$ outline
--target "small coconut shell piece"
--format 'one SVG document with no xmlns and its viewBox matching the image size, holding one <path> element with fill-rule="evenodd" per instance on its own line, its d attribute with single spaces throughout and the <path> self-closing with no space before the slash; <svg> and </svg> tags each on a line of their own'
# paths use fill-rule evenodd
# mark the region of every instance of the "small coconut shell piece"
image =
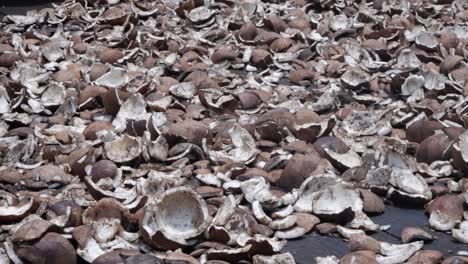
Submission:
<svg viewBox="0 0 468 264">
<path fill-rule="evenodd" d="M 283 170 L 281 176 L 277 182 L 278 186 L 286 190 L 291 190 L 294 188 L 298 188 L 303 183 L 306 178 L 308 178 L 317 167 L 319 162 L 319 158 L 309 155 L 300 154 L 296 154 L 287 161 L 286 166 Z"/>
<path fill-rule="evenodd" d="M 359 192 L 363 201 L 363 212 L 370 214 L 380 214 L 384 212 L 385 208 L 385 206 L 383 200 L 378 196 L 372 192 L 364 189 L 359 189 Z"/>
<path fill-rule="evenodd" d="M 253 64 L 254 65 L 260 67 L 266 67 L 272 63 L 272 58 L 271 54 L 267 51 L 263 49 L 256 49 L 252 52 L 252 56 L 251 61 Z"/>
<path fill-rule="evenodd" d="M 367 86 L 369 82 L 369 78 L 368 74 L 356 68 L 353 68 L 348 70 L 341 76 L 341 80 L 343 84 L 347 87 L 351 89 L 355 89 Z"/>
<path fill-rule="evenodd" d="M 423 76 L 419 76 L 413 75 L 405 79 L 405 81 L 401 87 L 401 91 L 402 95 L 406 96 L 410 96 L 411 95 L 424 86 L 425 80 Z"/>
<path fill-rule="evenodd" d="M 113 128 L 112 123 L 105 121 L 98 121 L 92 123 L 87 126 L 83 132 L 85 139 L 90 140 L 94 140 L 98 139 L 98 134 L 103 131 L 112 131 Z"/>
<path fill-rule="evenodd" d="M 363 204 L 358 192 L 346 185 L 341 183 L 329 187 L 322 191 L 314 198 L 313 207 L 313 213 L 320 218 L 327 221 L 337 221 L 335 222 L 345 223 L 353 218 L 355 212 L 362 210 Z"/>
<path fill-rule="evenodd" d="M 435 237 L 422 229 L 417 227 L 406 227 L 402 230 L 401 237 L 402 243 L 407 243 L 420 240 L 431 241 L 435 239 Z"/>
<path fill-rule="evenodd" d="M 440 65 L 440 72 L 447 75 L 449 73 L 453 70 L 463 61 L 463 57 L 456 55 L 450 55 L 446 57 Z"/>
<path fill-rule="evenodd" d="M 350 253 L 349 253 L 342 257 L 338 263 L 339 264 L 362 264 L 366 263 L 371 264 L 378 264 L 376 257 L 375 253 L 370 251 L 358 251 Z"/>
<path fill-rule="evenodd" d="M 202 138 L 210 138 L 210 131 L 208 127 L 204 124 L 200 122 L 191 120 L 183 120 L 185 121 L 175 123 L 170 126 L 167 132 L 167 137 L 166 137 L 168 141 L 171 145 L 178 141 L 185 141 L 189 143 L 195 144 L 202 147 Z"/>
<path fill-rule="evenodd" d="M 391 244 L 386 242 L 380 242 L 381 250 L 382 255 L 378 255 L 377 258 L 378 263 L 385 264 L 391 264 L 402 263 L 409 259 L 412 255 L 423 247 L 424 243 L 423 241 L 418 241 L 412 243 L 399 245 L 395 244 Z"/>
<path fill-rule="evenodd" d="M 240 261 L 249 259 L 249 253 L 252 247 L 253 246 L 249 244 L 245 246 L 240 248 L 224 249 L 210 249 L 206 252 L 208 261 L 209 260 L 221 260 L 226 261 L 230 263 L 236 263 Z"/>
<path fill-rule="evenodd" d="M 417 252 L 405 262 L 408 264 L 421 264 L 419 263 L 435 264 L 439 263 L 443 256 L 443 253 L 439 251 L 435 250 L 421 250 Z"/>
<path fill-rule="evenodd" d="M 92 181 L 97 182 L 101 179 L 109 178 L 112 179 L 116 176 L 118 172 L 118 168 L 116 164 L 113 162 L 109 160 L 100 160 L 93 165 L 91 171 Z"/>
<path fill-rule="evenodd" d="M 186 240 L 197 236 L 204 232 L 209 225 L 211 221 L 206 204 L 202 197 L 189 187 L 177 187 L 166 191 L 155 200 L 153 206 L 148 206 L 145 210 L 145 217 L 150 218 L 154 218 L 154 223 L 151 224 L 150 235 L 159 231 L 168 239 L 184 244 Z"/>
<path fill-rule="evenodd" d="M 77 264 L 77 259 L 74 247 L 72 245 L 69 241 L 60 234 L 51 232 L 52 233 L 48 233 L 33 246 L 45 260 L 45 264 L 46 263 L 56 264 L 63 263 Z M 22 258 L 21 254 L 18 255 Z"/>
<path fill-rule="evenodd" d="M 288 206 L 284 208 L 281 210 L 275 212 L 271 215 L 273 219 L 284 218 L 288 216 L 294 212 L 294 209 L 292 205 L 288 205 Z"/>
<path fill-rule="evenodd" d="M 449 147 L 450 141 L 449 137 L 444 134 L 436 134 L 429 137 L 422 141 L 417 150 L 416 154 L 416 158 L 418 162 L 424 162 L 430 164 L 435 161 L 440 160 L 444 160 L 443 156 L 446 149 Z"/>
<path fill-rule="evenodd" d="M 468 221 L 464 221 L 460 223 L 458 228 L 455 228 L 451 230 L 453 238 L 462 243 L 467 244 L 468 244 Z"/>
<path fill-rule="evenodd" d="M 146 263 L 145 260 L 148 261 L 153 261 L 153 263 L 157 263 L 158 259 L 154 256 L 149 255 L 152 258 L 145 258 L 139 257 L 141 258 L 136 258 L 134 257 L 144 256 L 148 256 L 148 255 L 144 255 L 140 253 L 140 252 L 136 250 L 124 249 L 118 249 L 106 253 L 101 255 L 95 259 L 92 263 L 93 264 L 99 264 L 122 263 L 133 263 L 130 261 L 134 261 L 137 259 L 142 261 L 138 263 Z"/>
<path fill-rule="evenodd" d="M 0 206 L 0 222 L 2 223 L 6 223 L 16 221 L 18 221 L 22 219 L 37 209 L 37 205 L 32 198 L 28 200 L 28 201 L 20 203 L 16 205 L 4 206 Z"/>
<path fill-rule="evenodd" d="M 349 242 L 350 249 L 352 252 L 357 251 L 363 251 L 363 250 L 367 251 L 371 251 L 375 253 L 379 253 L 380 251 L 380 246 L 379 242 L 375 239 L 369 236 L 360 234 L 356 234 L 358 235 L 351 235 Z"/>
<path fill-rule="evenodd" d="M 259 201 L 255 200 L 252 204 L 252 210 L 255 217 L 259 222 L 263 224 L 268 225 L 272 222 L 272 220 L 264 211 Z"/>
<path fill-rule="evenodd" d="M 301 237 L 307 233 L 305 229 L 299 226 L 295 226 L 288 229 L 280 230 L 276 231 L 274 235 L 276 237 L 280 239 L 284 239 L 288 240 L 291 239 L 295 239 Z"/>
<path fill-rule="evenodd" d="M 17 243 L 32 241 L 38 239 L 47 232 L 60 232 L 59 228 L 50 222 L 42 219 L 35 220 L 29 221 L 20 226 L 16 231 L 12 237 L 12 242 Z"/>
<path fill-rule="evenodd" d="M 121 50 L 117 49 L 108 48 L 104 48 L 103 50 L 98 53 L 98 57 L 102 62 L 111 64 L 115 63 L 119 60 L 124 57 L 124 53 Z"/>
<path fill-rule="evenodd" d="M 294 213 L 294 214 L 296 217 L 296 222 L 297 226 L 304 228 L 305 232 L 307 233 L 311 231 L 314 227 L 315 226 L 320 223 L 320 219 L 317 217 L 311 214 L 305 213 Z"/>
<path fill-rule="evenodd" d="M 297 220 L 295 215 L 290 215 L 284 218 L 272 221 L 269 225 L 272 229 L 277 230 L 281 230 L 289 228 L 296 224 L 296 220 Z"/>
<path fill-rule="evenodd" d="M 444 195 L 436 198 L 429 203 L 426 207 L 426 214 L 430 214 L 435 211 L 438 211 L 446 214 L 457 220 L 461 220 L 463 216 L 464 208 L 463 206 L 464 200 L 461 196 L 456 195 L 452 195 Z"/>
<path fill-rule="evenodd" d="M 292 254 L 290 253 L 282 253 L 284 254 L 279 254 L 271 256 L 259 255 L 257 255 L 253 256 L 252 261 L 253 264 L 286 264 L 286 263 L 290 264 L 294 264 L 296 263 Z"/>
<path fill-rule="evenodd" d="M 360 156 L 355 152 L 351 150 L 343 154 L 335 152 L 332 149 L 326 148 L 324 150 L 326 154 L 326 157 L 334 166 L 336 168 L 340 171 L 343 172 L 351 168 L 353 168 L 358 167 L 362 165 L 362 160 Z"/>
<path fill-rule="evenodd" d="M 104 145 L 104 149 L 106 153 L 107 158 L 115 162 L 119 163 L 131 161 L 139 156 L 143 149 L 141 139 L 136 137 L 133 137 L 126 135 L 123 136 L 111 142 L 106 142 Z"/>
</svg>

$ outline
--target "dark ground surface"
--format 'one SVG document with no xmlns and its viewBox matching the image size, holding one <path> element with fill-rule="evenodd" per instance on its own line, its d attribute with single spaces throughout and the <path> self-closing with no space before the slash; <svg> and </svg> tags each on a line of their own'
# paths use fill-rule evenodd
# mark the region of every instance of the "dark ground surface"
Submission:
<svg viewBox="0 0 468 264">
<path fill-rule="evenodd" d="M 333 255 L 340 257 L 349 252 L 348 243 L 339 237 L 323 236 L 315 233 L 311 233 L 299 239 L 289 241 L 283 251 L 292 253 L 298 263 L 303 264 L 314 263 L 314 258 L 318 256 L 324 256 Z M 385 232 L 379 232 L 371 235 L 378 240 L 392 243 L 400 243 L 400 235 L 403 228 L 409 226 L 421 227 L 427 231 L 431 232 L 428 226 L 428 218 L 421 209 L 399 208 L 387 205 L 384 214 L 372 217 L 377 224 L 384 225 L 391 225 L 391 228 Z M 59 2 L 61 1 L 39 0 L 34 1 L 20 0 L 0 0 L 0 17 L 9 14 L 25 14 L 28 10 L 39 9 L 50 7 L 52 2 Z M 447 255 L 463 250 L 467 250 L 467 246 L 453 241 L 450 235 L 442 233 L 435 233 L 438 239 L 430 243 L 425 244 L 424 249 L 434 249 L 442 252 Z"/>
<path fill-rule="evenodd" d="M 0 17 L 3 17 L 4 15 L 13 14 L 25 14 L 29 10 L 39 10 L 47 7 L 51 7 L 51 3 L 55 2 L 59 2 L 61 1 L 41 0 L 0 0 Z"/>
<path fill-rule="evenodd" d="M 387 205 L 384 214 L 377 216 L 371 217 L 375 223 L 382 225 L 390 225 L 391 227 L 388 231 L 371 234 L 371 236 L 380 241 L 384 241 L 397 244 L 401 243 L 400 237 L 402 229 L 409 226 L 420 227 L 432 234 L 435 234 L 437 238 L 435 241 L 425 243 L 424 249 L 432 249 L 441 251 L 447 256 L 463 250 L 467 250 L 467 246 L 463 244 L 453 241 L 450 235 L 443 233 L 432 232 L 428 225 L 428 218 L 422 209 L 399 208 L 393 206 Z M 323 236 L 313 233 L 296 240 L 289 240 L 284 250 L 292 253 L 296 259 L 298 263 L 303 264 L 314 263 L 313 259 L 318 256 L 324 256 L 333 255 L 340 257 L 349 252 L 348 243 L 339 237 Z"/>
</svg>

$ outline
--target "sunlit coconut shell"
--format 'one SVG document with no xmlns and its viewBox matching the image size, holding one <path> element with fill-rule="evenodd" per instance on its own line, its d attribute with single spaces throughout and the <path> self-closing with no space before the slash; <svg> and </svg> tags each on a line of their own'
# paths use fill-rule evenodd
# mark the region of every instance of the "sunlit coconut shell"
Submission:
<svg viewBox="0 0 468 264">
<path fill-rule="evenodd" d="M 277 183 L 280 187 L 286 190 L 291 190 L 294 188 L 298 188 L 303 183 L 306 178 L 308 178 L 317 167 L 320 159 L 316 156 L 299 154 L 294 154 L 287 162 L 285 167 L 282 172 L 280 177 Z"/>
<path fill-rule="evenodd" d="M 296 224 L 296 220 L 297 220 L 295 215 L 290 215 L 288 216 L 280 219 L 274 220 L 269 224 L 269 227 L 275 230 L 282 230 L 287 229 L 291 227 Z"/>
<path fill-rule="evenodd" d="M 64 58 L 64 54 L 62 49 L 57 41 L 49 41 L 42 45 L 40 49 L 43 56 L 50 62 L 55 62 Z"/>
<path fill-rule="evenodd" d="M 432 199 L 432 193 L 427 183 L 423 177 L 418 174 L 413 174 L 410 170 L 404 169 L 396 169 L 391 173 L 390 184 L 396 188 L 396 190 L 391 188 L 388 194 L 395 202 L 403 204 L 414 204 L 412 205 L 424 204 Z"/>
<path fill-rule="evenodd" d="M 301 237 L 306 234 L 306 230 L 302 227 L 298 226 L 294 226 L 292 227 L 287 229 L 281 230 L 276 231 L 274 235 L 276 238 L 289 240 L 290 239 L 295 239 Z"/>
<path fill-rule="evenodd" d="M 359 229 L 348 228 L 338 225 L 336 227 L 337 231 L 342 237 L 346 239 L 350 239 L 352 235 L 364 235 L 365 233 L 363 230 Z"/>
<path fill-rule="evenodd" d="M 124 57 L 124 53 L 121 50 L 117 49 L 108 48 L 104 48 L 102 51 L 98 52 L 98 58 L 101 62 L 105 63 L 109 63 L 111 64 L 115 63 L 119 60 Z"/>
<path fill-rule="evenodd" d="M 380 251 L 380 246 L 379 242 L 375 239 L 369 236 L 365 235 L 358 234 L 356 235 L 351 235 L 349 242 L 350 249 L 352 252 L 357 251 L 361 251 L 365 250 L 367 251 L 371 251 L 375 253 L 379 253 Z"/>
<path fill-rule="evenodd" d="M 22 58 L 19 54 L 13 53 L 4 53 L 0 54 L 0 66 L 3 67 L 12 67 L 18 61 L 22 60 Z"/>
<path fill-rule="evenodd" d="M 113 162 L 109 160 L 100 160 L 93 165 L 91 171 L 92 181 L 97 182 L 101 179 L 109 178 L 112 179 L 117 175 L 118 168 L 116 164 Z"/>
<path fill-rule="evenodd" d="M 80 93 L 79 100 L 80 108 L 83 107 L 87 105 L 93 105 L 87 101 L 92 100 L 99 95 L 107 93 L 107 89 L 103 87 L 90 85 L 84 88 Z M 93 103 L 96 104 L 96 102 L 94 99 Z"/>
<path fill-rule="evenodd" d="M 360 263 L 364 264 L 365 263 L 372 264 L 376 264 L 381 263 L 377 261 L 377 259 L 375 253 L 368 251 L 358 251 L 350 253 L 349 253 L 344 256 L 340 259 L 339 264 L 355 264 Z"/>
<path fill-rule="evenodd" d="M 445 57 L 443 61 L 440 65 L 440 72 L 447 75 L 449 73 L 453 70 L 463 61 L 463 57 L 456 55 L 450 55 L 446 57 Z"/>
<path fill-rule="evenodd" d="M 154 223 L 150 223 L 145 229 L 152 232 L 148 234 L 153 237 L 157 231 L 160 231 L 166 238 L 180 243 L 185 244 L 185 240 L 195 237 L 203 233 L 210 223 L 211 219 L 208 213 L 208 209 L 205 202 L 200 195 L 188 187 L 177 187 L 166 191 L 156 199 L 154 205 L 148 206 L 145 210 L 145 217 L 154 218 Z M 152 230 L 148 230 L 150 227 Z"/>
<path fill-rule="evenodd" d="M 462 243 L 467 244 L 468 244 L 468 221 L 464 221 L 460 223 L 458 228 L 455 228 L 451 230 L 453 238 Z"/>
<path fill-rule="evenodd" d="M 370 77 L 369 78 L 368 74 L 358 69 L 354 68 L 348 70 L 341 76 L 341 80 L 344 85 L 352 89 L 364 87 L 364 86 L 368 85 Z"/>
<path fill-rule="evenodd" d="M 286 50 L 292 46 L 294 42 L 292 39 L 286 38 L 276 38 L 270 45 L 270 49 L 275 52 L 282 52 Z"/>
<path fill-rule="evenodd" d="M 238 95 L 238 97 L 241 103 L 243 109 L 252 109 L 258 107 L 262 102 L 258 95 L 256 93 L 252 92 L 243 92 Z"/>
<path fill-rule="evenodd" d="M 140 138 L 125 135 L 122 137 L 118 138 L 111 142 L 106 142 L 104 145 L 104 149 L 106 153 L 106 157 L 111 160 L 118 163 L 127 162 L 132 160 L 138 157 L 142 151 L 143 147 L 142 148 L 142 143 Z"/>
<path fill-rule="evenodd" d="M 95 85 L 111 88 L 119 88 L 123 86 L 128 83 L 129 79 L 129 78 L 125 70 L 120 68 L 111 68 L 110 70 L 105 73 L 95 80 Z"/>
<path fill-rule="evenodd" d="M 254 65 L 260 67 L 266 67 L 272 63 L 272 58 L 271 54 L 267 51 L 263 49 L 257 49 L 253 50 L 251 61 L 253 64 Z"/>
<path fill-rule="evenodd" d="M 110 67 L 107 65 L 99 63 L 94 63 L 89 70 L 89 77 L 91 81 L 95 81 L 96 80 L 102 76 L 110 70 Z"/>
<path fill-rule="evenodd" d="M 319 233 L 323 235 L 327 235 L 332 234 L 337 232 L 337 225 L 332 223 L 319 223 L 315 228 L 318 232 Z"/>
<path fill-rule="evenodd" d="M 81 224 L 82 220 L 82 215 L 83 211 L 82 207 L 75 202 L 74 201 L 66 200 L 62 200 L 57 202 L 56 202 L 49 206 L 50 211 L 56 216 L 61 217 L 59 216 L 64 216 L 68 217 L 67 222 L 66 220 L 65 226 L 77 226 Z M 52 223 L 55 219 L 51 219 Z"/>
<path fill-rule="evenodd" d="M 408 259 L 406 263 L 411 264 L 427 263 L 428 264 L 435 264 L 439 263 L 443 256 L 443 253 L 439 251 L 435 250 L 421 250 L 417 252 L 412 256 L 412 257 Z"/>
<path fill-rule="evenodd" d="M 25 242 L 29 241 L 33 241 L 40 238 L 43 235 L 48 232 L 60 232 L 60 228 L 52 223 L 48 221 L 40 219 L 29 221 L 21 225 L 15 232 L 12 237 L 12 242 L 17 243 Z"/>
<path fill-rule="evenodd" d="M 92 261 L 92 264 L 100 264 L 123 263 L 151 263 L 150 261 L 156 264 L 159 259 L 154 256 L 150 255 L 145 255 L 141 254 L 138 250 L 126 249 L 117 249 L 112 251 L 105 253 L 101 255 Z M 142 262 L 132 262 L 130 261 L 140 260 Z M 144 258 L 140 256 L 152 256 Z M 148 261 L 149 262 L 145 262 L 145 260 Z"/>
<path fill-rule="evenodd" d="M 430 164 L 435 161 L 440 160 L 444 160 L 443 155 L 445 151 L 449 146 L 451 140 L 444 134 L 436 134 L 429 137 L 422 141 L 417 150 L 416 154 L 416 158 L 418 162 L 424 162 Z"/>
<path fill-rule="evenodd" d="M 402 95 L 406 96 L 410 96 L 411 95 L 420 89 L 424 86 L 425 80 L 423 76 L 412 75 L 405 79 L 405 81 L 401 87 L 401 91 Z"/>
<path fill-rule="evenodd" d="M 264 19 L 265 26 L 272 29 L 274 31 L 278 33 L 282 32 L 282 31 L 286 30 L 287 26 L 283 19 L 279 16 L 275 14 L 272 14 L 267 17 L 269 18 Z"/>
<path fill-rule="evenodd" d="M 425 116 L 408 124 L 406 132 L 408 140 L 415 142 L 420 143 L 425 139 L 431 136 L 435 133 L 435 130 L 439 130 L 443 128 L 443 125 L 439 122 L 433 121 L 429 121 Z"/>
<path fill-rule="evenodd" d="M 76 252 L 81 258 L 89 263 L 91 263 L 100 256 L 105 253 L 93 237 L 95 233 L 94 228 L 90 225 L 83 225 L 77 227 L 73 229 L 72 238 L 77 242 L 78 246 Z"/>
<path fill-rule="evenodd" d="M 342 154 L 336 152 L 331 149 L 325 147 L 324 152 L 325 150 L 327 160 L 336 168 L 340 171 L 343 172 L 351 168 L 358 167 L 362 165 L 362 160 L 360 156 L 355 152 L 351 150 L 348 150 L 348 152 Z"/>
<path fill-rule="evenodd" d="M 296 212 L 312 213 L 313 209 L 314 199 L 319 195 L 321 191 L 330 186 L 337 185 L 338 179 L 335 175 L 331 174 L 321 174 L 311 177 L 307 178 L 302 184 L 299 189 L 299 195 L 296 201 L 295 200 L 294 208 Z"/>
<path fill-rule="evenodd" d="M 183 120 L 185 121 L 178 122 L 171 125 L 170 126 L 167 132 L 167 137 L 168 142 L 172 145 L 179 141 L 185 141 L 189 143 L 195 144 L 202 147 L 202 139 L 205 138 L 209 139 L 211 135 L 210 136 L 210 131 L 208 127 L 204 124 L 200 122 L 192 120 Z"/>
<path fill-rule="evenodd" d="M 382 255 L 378 255 L 377 258 L 378 263 L 385 264 L 398 263 L 402 263 L 409 259 L 412 255 L 423 247 L 424 243 L 423 241 L 418 241 L 412 243 L 399 245 L 395 244 L 392 244 L 384 242 L 380 242 L 381 250 Z"/>
<path fill-rule="evenodd" d="M 67 173 L 60 167 L 54 165 L 48 164 L 35 169 L 30 172 L 33 177 L 34 178 L 39 179 L 47 183 L 54 182 L 64 183 L 65 184 L 70 182 L 72 177 L 73 176 Z"/>
<path fill-rule="evenodd" d="M 450 31 L 446 30 L 442 32 L 440 36 L 440 41 L 443 46 L 448 49 L 452 48 L 456 48 L 458 46 L 459 40 L 457 34 L 452 31 Z"/>
<path fill-rule="evenodd" d="M 249 259 L 249 253 L 252 247 L 252 245 L 247 245 L 245 246 L 240 248 L 220 249 L 216 249 L 214 248 L 210 249 L 206 252 L 208 261 L 209 260 L 221 260 L 226 261 L 230 263 L 236 263 L 242 260 L 246 260 Z"/>
<path fill-rule="evenodd" d="M 399 56 L 397 60 L 397 67 L 405 69 L 412 69 L 419 68 L 422 64 L 422 63 L 411 49 L 405 49 L 401 51 Z"/>
<path fill-rule="evenodd" d="M 304 229 L 305 233 L 307 233 L 311 231 L 314 227 L 315 226 L 320 223 L 320 219 L 317 217 L 311 214 L 305 213 L 294 213 L 294 214 L 296 217 L 296 225 Z"/>
<path fill-rule="evenodd" d="M 371 214 L 380 214 L 384 212 L 385 208 L 385 206 L 383 200 L 378 196 L 372 192 L 368 190 L 363 189 L 359 189 L 360 194 L 363 201 L 363 212 Z"/>
<path fill-rule="evenodd" d="M 170 87 L 169 90 L 173 96 L 175 96 L 182 99 L 190 99 L 194 97 L 196 93 L 196 88 L 193 82 L 185 82 L 177 84 L 176 84 Z"/>
<path fill-rule="evenodd" d="M 85 139 L 90 140 L 94 140 L 98 139 L 98 133 L 99 133 L 103 131 L 112 131 L 113 129 L 112 123 L 111 123 L 107 121 L 95 121 L 97 122 L 93 122 L 87 126 L 86 127 L 83 132 Z"/>
<path fill-rule="evenodd" d="M 243 25 L 240 29 L 239 34 L 239 38 L 240 36 L 241 40 L 245 40 L 250 41 L 254 39 L 257 33 L 257 28 L 253 22 L 248 22 L 244 24 Z"/>
<path fill-rule="evenodd" d="M 300 84 L 304 81 L 311 81 L 315 79 L 316 74 L 313 70 L 309 69 L 299 69 L 291 71 L 288 78 L 290 82 L 296 84 Z"/>
<path fill-rule="evenodd" d="M 430 51 L 436 48 L 438 45 L 437 39 L 430 33 L 425 31 L 423 31 L 416 37 L 415 42 L 418 47 L 425 50 Z"/>
<path fill-rule="evenodd" d="M 348 186 L 339 182 L 338 184 L 328 187 L 324 190 L 319 193 L 314 199 L 313 204 L 313 210 L 314 214 L 325 221 L 329 221 L 346 222 L 353 218 L 355 212 L 362 210 L 363 204 L 358 192 L 352 189 Z"/>
<path fill-rule="evenodd" d="M 51 232 L 46 234 L 43 238 L 33 245 L 33 248 L 36 249 L 39 254 L 39 258 L 41 258 L 47 263 L 57 264 L 64 263 L 77 264 L 77 259 L 74 248 L 70 242 L 65 238 L 61 235 L 56 233 Z M 37 261 L 29 258 L 31 257 L 29 250 L 23 250 L 20 247 L 17 251 L 18 256 L 25 261 Z"/>
<path fill-rule="evenodd" d="M 290 253 L 282 253 L 284 254 L 279 254 L 271 256 L 261 255 L 257 255 L 253 256 L 252 261 L 253 264 L 266 264 L 283 263 L 294 264 L 296 263 L 292 254 Z"/>
<path fill-rule="evenodd" d="M 211 56 L 211 59 L 213 63 L 219 63 L 226 60 L 232 60 L 236 58 L 237 56 L 237 52 L 234 50 L 233 50 L 231 46 L 224 46 L 219 48 L 218 48 L 215 50 Z"/>
<path fill-rule="evenodd" d="M 210 9 L 205 6 L 201 6 L 191 10 L 187 15 L 187 18 L 193 23 L 198 24 L 202 24 L 206 23 L 214 17 L 216 13 L 215 11 Z"/>
<path fill-rule="evenodd" d="M 435 237 L 430 234 L 422 229 L 417 227 L 405 227 L 402 231 L 401 233 L 401 237 L 402 243 L 407 243 L 419 240 L 431 241 L 435 239 Z"/>
<path fill-rule="evenodd" d="M 275 40 L 281 37 L 278 33 L 264 30 L 258 30 L 257 34 L 254 39 L 253 42 L 258 45 L 260 45 L 264 44 L 269 45 Z"/>
<path fill-rule="evenodd" d="M 37 205 L 34 203 L 33 199 L 30 199 L 27 203 L 23 203 L 19 205 L 13 206 L 1 206 L 0 209 L 0 222 L 5 223 L 21 220 L 32 212 L 37 209 Z"/>
<path fill-rule="evenodd" d="M 429 203 L 426 207 L 426 214 L 430 214 L 435 211 L 438 211 L 446 214 L 450 216 L 456 220 L 461 220 L 463 216 L 464 209 L 463 208 L 464 199 L 457 195 L 442 195 L 444 196 L 437 197 Z"/>
<path fill-rule="evenodd" d="M 325 149 L 327 149 L 331 150 L 336 153 L 343 154 L 349 151 L 349 149 L 344 142 L 344 141 L 337 137 L 329 136 L 318 138 L 313 144 L 314 149 L 319 153 L 321 157 L 326 158 L 327 156 Z"/>
</svg>

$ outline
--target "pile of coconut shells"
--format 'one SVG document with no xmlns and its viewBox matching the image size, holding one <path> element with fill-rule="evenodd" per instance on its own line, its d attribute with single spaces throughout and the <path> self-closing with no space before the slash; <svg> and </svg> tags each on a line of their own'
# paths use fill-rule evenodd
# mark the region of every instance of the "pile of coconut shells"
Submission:
<svg viewBox="0 0 468 264">
<path fill-rule="evenodd" d="M 434 0 L 412 1 L 388 0 L 361 1 L 347 0 L 155 0 L 67 0 L 48 9 L 3 17 L 0 27 L 0 263 L 126 263 L 205 263 L 209 264 L 240 263 L 266 264 L 295 263 L 294 255 L 283 250 L 287 240 L 318 234 L 337 236 L 349 242 L 350 254 L 317 258 L 306 263 L 468 263 L 468 251 L 449 254 L 424 248 L 440 232 L 448 234 L 458 243 L 468 244 L 468 3 L 463 0 Z M 410 226 L 402 231 L 400 245 L 376 240 L 372 235 L 393 228 L 375 223 L 370 216 L 383 213 L 389 204 L 419 208 L 427 213 L 427 229 Z"/>
</svg>

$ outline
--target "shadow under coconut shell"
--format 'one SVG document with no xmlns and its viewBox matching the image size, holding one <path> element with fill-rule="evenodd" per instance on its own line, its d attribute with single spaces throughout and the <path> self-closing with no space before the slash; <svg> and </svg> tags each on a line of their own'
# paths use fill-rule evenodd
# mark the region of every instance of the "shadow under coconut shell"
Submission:
<svg viewBox="0 0 468 264">
<path fill-rule="evenodd" d="M 60 0 L 0 0 L 0 18 L 6 15 L 26 15 L 27 11 L 34 10 L 39 10 L 53 6 L 52 3 L 64 2 Z"/>
<path fill-rule="evenodd" d="M 452 255 L 458 251 L 466 250 L 466 245 L 454 241 L 450 235 L 445 233 L 431 231 L 428 224 L 428 218 L 424 213 L 424 209 L 405 208 L 397 207 L 390 205 L 386 205 L 385 209 L 385 213 L 377 216 L 371 216 L 372 221 L 380 225 L 389 225 L 392 227 L 386 232 L 382 231 L 369 235 L 378 240 L 396 244 L 401 244 L 400 236 L 403 229 L 410 226 L 419 227 L 436 236 L 436 240 L 430 242 L 426 241 L 423 249 L 428 249 L 437 250 L 441 252 L 446 256 Z M 343 256 L 349 252 L 349 248 L 348 243 L 339 237 L 323 236 L 313 232 L 295 240 L 289 240 L 282 252 L 291 252 L 295 258 L 298 264 L 312 263 L 311 260 L 318 256 L 322 257 L 332 255 L 339 257 Z"/>
</svg>

